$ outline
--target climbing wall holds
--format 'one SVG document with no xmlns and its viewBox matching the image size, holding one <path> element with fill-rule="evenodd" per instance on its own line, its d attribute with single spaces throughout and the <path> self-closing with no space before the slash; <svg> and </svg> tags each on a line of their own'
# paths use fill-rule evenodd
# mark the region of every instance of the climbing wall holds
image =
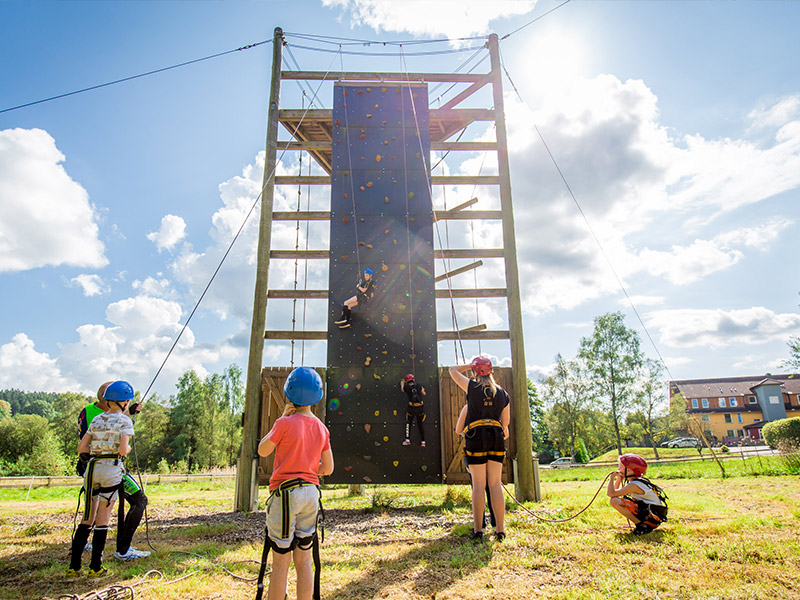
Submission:
<svg viewBox="0 0 800 600">
<path fill-rule="evenodd" d="M 371 424 L 365 424 L 364 427 L 365 432 L 368 434 L 370 433 L 371 428 Z"/>
<path fill-rule="evenodd" d="M 377 154 L 375 158 L 376 161 L 379 162 L 383 159 L 382 158 L 380 154 Z"/>
<path fill-rule="evenodd" d="M 384 323 L 388 323 L 389 321 L 389 320 L 388 316 L 384 315 L 383 317 L 382 315 L 381 321 Z"/>
<path fill-rule="evenodd" d="M 373 182 L 372 181 L 368 181 L 370 182 L 367 182 L 366 187 L 368 187 L 368 188 L 373 186 Z"/>
<path fill-rule="evenodd" d="M 389 438 L 388 436 L 384 436 L 383 439 L 384 442 L 388 442 Z"/>
<path fill-rule="evenodd" d="M 389 267 L 385 264 L 384 263 L 381 267 L 382 271 L 388 271 Z"/>
<path fill-rule="evenodd" d="M 427 465 L 423 465 L 420 467 L 423 472 L 426 471 L 427 471 L 428 468 Z"/>
<path fill-rule="evenodd" d="M 363 476 L 362 480 L 363 479 L 366 483 L 371 483 L 372 481 L 372 479 L 368 476 Z"/>
<path fill-rule="evenodd" d="M 378 417 L 380 415 L 380 411 L 378 410 L 377 410 L 374 412 L 374 416 Z"/>
<path fill-rule="evenodd" d="M 399 461 L 393 461 L 393 466 L 396 467 L 399 465 Z"/>
<path fill-rule="evenodd" d="M 365 359 L 364 365 L 366 366 L 370 366 L 371 360 L 370 356 Z"/>
<path fill-rule="evenodd" d="M 415 195 L 414 192 L 410 192 L 408 195 L 409 200 L 410 199 L 414 199 Z"/>
<path fill-rule="evenodd" d="M 375 373 L 374 372 L 373 377 L 376 380 L 380 380 L 381 378 L 381 376 Z"/>
</svg>

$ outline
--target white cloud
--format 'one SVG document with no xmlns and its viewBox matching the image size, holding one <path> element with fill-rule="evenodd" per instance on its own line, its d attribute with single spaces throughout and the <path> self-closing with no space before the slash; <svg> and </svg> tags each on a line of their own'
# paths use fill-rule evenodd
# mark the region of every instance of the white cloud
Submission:
<svg viewBox="0 0 800 600">
<path fill-rule="evenodd" d="M 167 214 L 162 218 L 159 230 L 147 234 L 147 239 L 153 242 L 156 246 L 159 252 L 165 249 L 172 249 L 175 245 L 186 237 L 186 224 L 182 217 L 170 214 Z"/>
<path fill-rule="evenodd" d="M 68 390 L 77 391 L 89 391 L 70 377 L 63 375 L 56 359 L 51 358 L 48 354 L 37 352 L 34 347 L 34 343 L 24 332 L 14 335 L 11 342 L 0 346 L 0 388 L 6 389 L 11 388 L 34 391 L 61 392 Z"/>
<path fill-rule="evenodd" d="M 143 281 L 136 280 L 132 282 L 132 288 L 140 292 L 144 295 L 159 298 L 170 299 L 176 295 L 172 288 L 169 280 L 163 277 L 159 279 L 152 277 L 148 277 Z M 161 277 L 160 272 L 157 277 Z"/>
<path fill-rule="evenodd" d="M 488 33 L 490 22 L 496 19 L 525 14 L 531 11 L 536 4 L 535 0 L 431 0 L 323 0 L 323 6 L 330 8 L 339 8 L 350 12 L 352 26 L 368 26 L 376 31 L 407 32 L 413 35 L 424 36 L 444 35 L 450 37 L 461 37 Z"/>
<path fill-rule="evenodd" d="M 97 274 L 82 274 L 70 279 L 71 282 L 81 287 L 85 296 L 89 297 L 101 294 L 109 290 L 107 285 Z"/>
<path fill-rule="evenodd" d="M 647 324 L 649 328 L 658 330 L 660 339 L 664 344 L 675 347 L 697 347 L 720 348 L 735 345 L 753 345 L 788 339 L 792 335 L 796 335 L 800 329 L 800 314 L 786 313 L 776 313 L 765 307 L 752 307 L 752 308 L 726 311 L 721 309 L 686 309 L 657 311 L 647 315 Z"/>
<path fill-rule="evenodd" d="M 97 215 L 90 203 L 86 190 L 70 178 L 61 163 L 66 159 L 56 146 L 55 141 L 47 132 L 40 129 L 18 129 L 0 130 L 0 271 L 23 271 L 39 267 L 66 265 L 97 268 L 107 265 L 103 244 L 98 237 Z"/>
</svg>

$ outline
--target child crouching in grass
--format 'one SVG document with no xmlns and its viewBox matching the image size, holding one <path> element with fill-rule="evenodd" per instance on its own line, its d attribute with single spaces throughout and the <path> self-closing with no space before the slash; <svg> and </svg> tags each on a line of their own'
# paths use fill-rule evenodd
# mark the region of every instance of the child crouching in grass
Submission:
<svg viewBox="0 0 800 600">
<path fill-rule="evenodd" d="M 660 487 L 643 477 L 647 470 L 647 463 L 641 456 L 634 454 L 626 454 L 619 457 L 618 463 L 619 469 L 611 473 L 607 490 L 611 506 L 635 525 L 633 535 L 643 535 L 651 532 L 667 519 L 667 496 Z"/>
</svg>

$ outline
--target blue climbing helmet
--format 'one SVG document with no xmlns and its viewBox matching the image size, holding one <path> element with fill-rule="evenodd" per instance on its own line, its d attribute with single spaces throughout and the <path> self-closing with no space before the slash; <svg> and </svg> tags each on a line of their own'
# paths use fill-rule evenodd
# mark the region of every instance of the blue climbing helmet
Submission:
<svg viewBox="0 0 800 600">
<path fill-rule="evenodd" d="M 132 386 L 126 381 L 114 381 L 107 386 L 103 394 L 103 399 L 115 402 L 124 402 L 132 400 L 134 397 L 134 391 Z"/>
<path fill-rule="evenodd" d="M 365 268 L 367 269 L 364 269 L 364 274 L 374 275 L 374 273 L 373 269 L 369 268 Z"/>
<path fill-rule="evenodd" d="M 316 404 L 323 398 L 323 384 L 320 375 L 312 368 L 303 366 L 294 369 L 289 375 L 284 386 L 284 392 L 288 400 L 293 404 L 300 406 L 311 406 Z"/>
</svg>

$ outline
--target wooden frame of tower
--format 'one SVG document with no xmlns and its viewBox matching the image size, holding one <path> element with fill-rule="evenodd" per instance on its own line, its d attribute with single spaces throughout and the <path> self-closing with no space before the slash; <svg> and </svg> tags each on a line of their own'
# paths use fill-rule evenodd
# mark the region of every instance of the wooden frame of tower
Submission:
<svg viewBox="0 0 800 600">
<path fill-rule="evenodd" d="M 261 202 L 256 281 L 247 376 L 242 448 L 237 473 L 235 509 L 248 512 L 256 509 L 259 472 L 256 452 L 265 394 L 282 398 L 281 390 L 273 383 L 265 387 L 262 365 L 264 340 L 327 340 L 327 331 L 265 331 L 267 299 L 328 299 L 328 290 L 298 289 L 268 289 L 268 272 L 270 259 L 307 259 L 330 260 L 330 250 L 272 250 L 271 245 L 272 221 L 327 221 L 331 219 L 330 211 L 273 211 L 274 185 L 331 185 L 331 177 L 322 175 L 274 176 L 278 148 L 308 152 L 327 173 L 331 173 L 334 134 L 331 110 L 280 108 L 280 89 L 282 80 L 294 80 L 372 83 L 446 82 L 460 85 L 463 89 L 447 102 L 429 112 L 430 146 L 432 151 L 470 151 L 497 152 L 498 175 L 430 176 L 430 185 L 472 185 L 495 186 L 499 189 L 500 210 L 467 210 L 474 200 L 435 214 L 435 220 L 492 220 L 502 222 L 503 248 L 435 249 L 436 259 L 475 259 L 473 263 L 436 275 L 437 282 L 482 265 L 481 259 L 500 258 L 504 259 L 506 288 L 486 288 L 436 289 L 436 298 L 507 298 L 508 330 L 486 330 L 485 326 L 471 327 L 457 331 L 436 331 L 437 340 L 509 340 L 512 365 L 505 378 L 519 401 L 512 400 L 512 451 L 516 451 L 514 477 L 517 498 L 521 501 L 537 500 L 528 401 L 519 277 L 513 214 L 498 38 L 493 33 L 487 41 L 491 67 L 488 73 L 321 72 L 282 70 L 283 31 L 277 27 L 274 32 L 272 75 L 267 128 L 266 152 Z M 496 133 L 496 141 L 454 141 L 449 139 L 475 121 L 493 122 Z M 486 86 L 491 86 L 493 108 L 458 108 L 460 104 Z M 278 133 L 281 125 L 292 134 L 292 140 L 278 141 Z M 288 373 L 287 369 L 272 371 Z"/>
</svg>

